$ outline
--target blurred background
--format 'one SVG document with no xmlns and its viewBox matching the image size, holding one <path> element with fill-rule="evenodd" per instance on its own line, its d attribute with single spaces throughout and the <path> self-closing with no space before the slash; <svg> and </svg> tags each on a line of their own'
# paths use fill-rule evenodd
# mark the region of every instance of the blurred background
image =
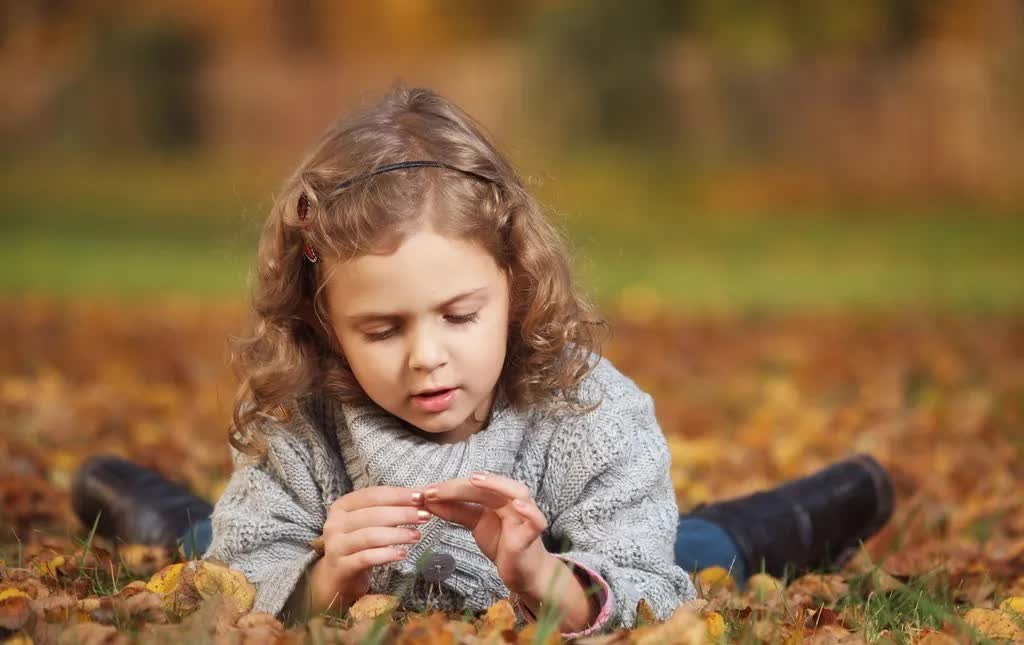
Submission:
<svg viewBox="0 0 1024 645">
<path fill-rule="evenodd" d="M 692 311 L 910 308 L 1015 311 L 1024 303 L 1022 209 L 1024 194 L 1024 7 L 1013 0 L 866 0 L 859 2 L 708 0 L 627 2 L 390 0 L 371 3 L 312 0 L 97 1 L 29 0 L 4 4 L 0 20 L 0 163 L 3 186 L 0 210 L 0 290 L 9 293 L 126 299 L 177 296 L 243 300 L 248 262 L 273 193 L 307 147 L 338 114 L 373 100 L 394 83 L 429 86 L 456 101 L 488 128 L 574 240 L 580 272 L 601 302 L 645 319 L 667 306 Z"/>
</svg>

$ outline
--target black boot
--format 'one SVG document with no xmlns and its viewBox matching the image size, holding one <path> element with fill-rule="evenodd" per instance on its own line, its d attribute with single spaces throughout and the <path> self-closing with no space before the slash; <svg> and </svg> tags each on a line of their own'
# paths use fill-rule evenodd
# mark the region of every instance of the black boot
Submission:
<svg viewBox="0 0 1024 645">
<path fill-rule="evenodd" d="M 126 543 L 160 545 L 174 548 L 178 539 L 187 533 L 190 526 L 212 514 L 212 505 L 155 472 L 114 456 L 97 456 L 83 463 L 76 472 L 71 489 L 72 506 L 80 521 L 91 529 L 99 513 L 96 533 L 107 538 L 120 540 Z"/>
<path fill-rule="evenodd" d="M 867 455 L 857 455 L 827 467 L 810 476 L 790 482 L 771 490 L 732 500 L 697 507 L 690 515 L 710 521 L 724 529 L 733 539 L 744 559 L 748 574 L 764 572 L 780 578 L 788 573 L 823 566 L 840 566 L 854 554 L 861 543 L 876 533 L 891 517 L 893 509 L 893 488 L 887 472 L 875 459 Z"/>
</svg>

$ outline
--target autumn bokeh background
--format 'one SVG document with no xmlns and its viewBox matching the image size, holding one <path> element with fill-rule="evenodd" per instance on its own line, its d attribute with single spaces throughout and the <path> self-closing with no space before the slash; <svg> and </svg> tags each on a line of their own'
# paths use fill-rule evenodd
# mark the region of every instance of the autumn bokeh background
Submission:
<svg viewBox="0 0 1024 645">
<path fill-rule="evenodd" d="M 664 1 L 629 3 L 410 1 L 359 3 L 212 0 L 208 2 L 25 2 L 5 8 L 0 45 L 0 77 L 5 87 L 0 129 L 3 194 L 0 251 L 10 269 L 0 274 L 4 292 L 147 297 L 172 293 L 237 299 L 243 295 L 248 258 L 274 190 L 305 149 L 337 114 L 372 100 L 394 82 L 429 86 L 454 99 L 486 125 L 574 236 L 581 271 L 602 300 L 650 309 L 667 301 L 691 311 L 855 307 L 929 307 L 1010 311 L 1023 302 L 1021 212 L 1024 201 L 1024 18 L 1017 2 L 878 0 L 860 3 Z"/>
<path fill-rule="evenodd" d="M 400 0 L 372 2 L 206 0 L 8 3 L 0 20 L 0 183 L 1 429 L 4 542 L 81 529 L 66 514 L 69 473 L 86 454 L 112 450 L 149 464 L 215 500 L 228 467 L 225 428 L 235 385 L 226 366 L 225 336 L 244 327 L 247 266 L 273 193 L 306 147 L 340 113 L 370 101 L 395 83 L 430 86 L 461 104 L 490 130 L 573 241 L 579 273 L 617 329 L 608 354 L 654 396 L 674 455 L 673 470 L 681 507 L 746 491 L 806 472 L 858 449 L 875 453 L 894 471 L 900 496 L 899 539 L 888 537 L 909 571 L 914 557 L 985 558 L 987 570 L 1020 575 L 1024 514 L 1019 495 L 1024 456 L 1024 9 L 1014 0 L 870 0 L 850 2 L 708 0 L 627 2 Z"/>
</svg>

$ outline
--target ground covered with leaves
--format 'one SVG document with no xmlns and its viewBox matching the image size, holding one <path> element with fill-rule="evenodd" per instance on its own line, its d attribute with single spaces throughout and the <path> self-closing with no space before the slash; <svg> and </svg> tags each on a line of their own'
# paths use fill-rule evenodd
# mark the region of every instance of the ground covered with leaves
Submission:
<svg viewBox="0 0 1024 645">
<path fill-rule="evenodd" d="M 804 474 L 854 452 L 870 452 L 889 468 L 895 482 L 898 508 L 890 525 L 842 570 L 809 573 L 786 581 L 758 575 L 741 591 L 723 571 L 707 570 L 696 575 L 702 595 L 661 624 L 642 606 L 643 626 L 583 640 L 592 643 L 643 642 L 951 642 L 1024 639 L 1024 317 L 890 314 L 613 318 L 614 336 L 605 353 L 652 395 L 673 455 L 673 474 L 680 508 L 746 493 Z M 215 501 L 230 470 L 225 432 L 235 387 L 226 359 L 225 336 L 243 327 L 243 307 L 168 302 L 143 305 L 86 304 L 18 299 L 0 302 L 0 560 L 0 637 L 13 642 L 371 642 L 442 643 L 558 642 L 550 621 L 517 630 L 507 601 L 474 618 L 403 612 L 389 597 L 369 596 L 346 616 L 318 616 L 301 625 L 282 625 L 271 616 L 251 612 L 252 588 L 241 574 L 210 563 L 184 562 L 177 553 L 92 539 L 70 512 L 67 490 L 76 465 L 92 454 L 115 453 L 131 458 Z"/>
</svg>

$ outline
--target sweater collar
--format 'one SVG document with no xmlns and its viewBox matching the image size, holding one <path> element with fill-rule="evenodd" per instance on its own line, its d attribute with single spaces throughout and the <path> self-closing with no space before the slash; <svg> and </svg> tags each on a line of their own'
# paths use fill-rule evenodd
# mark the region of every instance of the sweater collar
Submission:
<svg viewBox="0 0 1024 645">
<path fill-rule="evenodd" d="M 372 402 L 359 405 L 335 405 L 335 425 L 347 471 L 356 489 L 369 486 L 393 486 L 418 487 L 454 478 L 467 477 L 473 470 L 509 475 L 522 441 L 528 415 L 516 413 L 499 387 L 492 409 L 490 421 L 486 426 L 459 443 L 441 444 L 410 431 L 406 423 Z"/>
</svg>

